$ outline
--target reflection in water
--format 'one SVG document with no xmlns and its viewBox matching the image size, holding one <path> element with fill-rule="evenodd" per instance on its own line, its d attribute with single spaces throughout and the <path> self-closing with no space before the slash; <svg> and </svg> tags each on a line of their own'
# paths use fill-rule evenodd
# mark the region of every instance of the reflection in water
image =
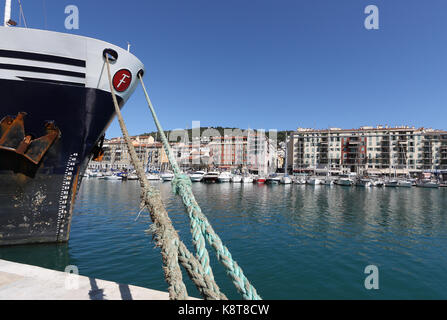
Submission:
<svg viewBox="0 0 447 320">
<path fill-rule="evenodd" d="M 193 190 L 204 213 L 262 297 L 268 299 L 288 299 L 427 298 L 447 299 L 447 276 L 445 272 L 447 261 L 445 250 L 447 243 L 447 189 L 436 190 L 415 188 L 367 188 L 327 186 L 233 184 L 208 184 L 194 183 Z M 81 274 L 93 277 L 163 290 L 168 289 L 163 277 L 159 251 L 154 245 L 149 234 L 144 232 L 151 223 L 148 213 L 144 212 L 135 222 L 139 207 L 139 184 L 135 181 L 122 182 L 88 179 L 83 182 L 77 201 L 72 224 L 71 239 L 68 245 L 0 248 L 0 258 L 24 262 L 62 270 L 69 264 L 78 265 Z M 172 195 L 170 183 L 156 182 L 175 227 L 185 244 L 192 250 L 189 220 L 180 199 Z M 231 298 L 240 298 L 222 268 L 210 252 L 215 276 L 223 291 Z M 371 264 L 378 265 L 380 273 L 380 290 L 373 292 L 364 289 L 364 268 Z M 185 280 L 190 295 L 199 296 L 190 281 Z"/>
</svg>

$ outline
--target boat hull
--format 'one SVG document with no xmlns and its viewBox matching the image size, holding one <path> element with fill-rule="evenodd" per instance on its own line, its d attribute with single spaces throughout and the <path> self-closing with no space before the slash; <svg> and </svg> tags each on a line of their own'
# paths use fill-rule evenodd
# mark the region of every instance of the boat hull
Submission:
<svg viewBox="0 0 447 320">
<path fill-rule="evenodd" d="M 174 179 L 174 175 L 172 174 L 162 174 L 161 177 L 162 181 L 165 182 L 172 181 Z"/>
<path fill-rule="evenodd" d="M 341 179 L 337 181 L 336 180 L 336 184 L 342 186 L 352 186 L 353 182 L 351 180 L 347 180 Z"/>
<path fill-rule="evenodd" d="M 242 181 L 242 177 L 238 176 L 234 176 L 231 178 L 231 182 L 234 183 L 241 183 Z"/>
<path fill-rule="evenodd" d="M 36 82 L 24 82 L 0 79 L 0 93 L 2 97 L 1 118 L 7 115 L 15 116 L 20 112 L 27 112 L 24 122 L 25 130 L 40 138 L 45 134 L 43 124 L 50 119 L 61 132 L 60 138 L 55 141 L 37 167 L 28 165 L 14 154 L 6 151 L 0 151 L 0 245 L 52 242 L 63 242 L 68 240 L 74 199 L 81 180 L 80 176 L 84 171 L 94 147 L 113 118 L 114 110 L 110 93 L 95 89 Z"/>
<path fill-rule="evenodd" d="M 217 183 L 219 181 L 218 178 L 219 177 L 203 177 L 201 181 L 201 182 L 208 183 Z"/>
<path fill-rule="evenodd" d="M 417 187 L 426 188 L 439 188 L 440 186 L 439 184 L 431 183 L 420 183 L 422 184 L 417 184 Z"/>
<path fill-rule="evenodd" d="M 147 180 L 152 181 L 160 181 L 161 178 L 157 175 L 146 175 Z"/>
<path fill-rule="evenodd" d="M 321 181 L 318 179 L 310 179 L 308 182 L 309 185 L 317 185 L 321 184 Z"/>
<path fill-rule="evenodd" d="M 397 180 L 396 182 L 392 181 L 394 182 L 385 182 L 385 187 L 397 187 L 399 186 Z"/>
<path fill-rule="evenodd" d="M 17 120 L 20 113 L 24 113 L 23 124 L 24 134 L 34 141 L 46 135 L 45 123 L 51 122 L 60 131 L 60 135 L 48 145 L 48 149 L 43 149 L 42 157 L 34 163 L 27 160 L 19 150 L 30 151 L 31 145 L 23 147 L 23 142 L 16 148 L 4 148 L 0 150 L 0 246 L 20 244 L 64 242 L 68 241 L 75 198 L 81 182 L 83 174 L 93 152 L 115 114 L 115 110 L 110 91 L 109 81 L 106 73 L 104 55 L 112 52 L 117 59 L 109 66 L 113 75 L 120 75 L 123 70 L 130 76 L 125 83 L 125 90 L 117 93 L 118 102 L 121 108 L 137 86 L 137 73 L 144 70 L 142 63 L 130 53 L 116 46 L 96 39 L 42 30 L 0 27 L 0 119 L 9 116 Z M 2 148 L 11 142 L 9 134 L 2 127 Z M 26 144 L 27 138 L 22 141 Z"/>
<path fill-rule="evenodd" d="M 282 179 L 281 177 L 280 184 L 292 184 L 292 182 L 291 178 L 287 177 L 283 177 Z"/>
<path fill-rule="evenodd" d="M 412 182 L 405 181 L 401 181 L 398 183 L 398 187 L 411 188 L 413 184 L 412 183 Z"/>
</svg>

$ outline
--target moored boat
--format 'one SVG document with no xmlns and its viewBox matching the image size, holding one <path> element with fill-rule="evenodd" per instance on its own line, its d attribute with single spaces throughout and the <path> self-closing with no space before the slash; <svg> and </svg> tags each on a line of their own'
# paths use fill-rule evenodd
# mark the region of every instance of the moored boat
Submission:
<svg viewBox="0 0 447 320">
<path fill-rule="evenodd" d="M 398 187 L 398 180 L 394 179 L 390 179 L 392 180 L 387 180 L 384 182 L 384 186 L 387 187 Z"/>
<path fill-rule="evenodd" d="M 380 179 L 374 179 L 370 182 L 372 182 L 372 186 L 377 187 L 383 187 L 384 185 L 384 181 Z"/>
<path fill-rule="evenodd" d="M 281 176 L 280 183 L 283 184 L 292 184 L 292 179 L 288 176 L 283 176 L 282 178 Z"/>
<path fill-rule="evenodd" d="M 156 174 L 152 173 L 147 173 L 146 176 L 147 180 L 154 181 L 160 181 L 160 176 Z"/>
<path fill-rule="evenodd" d="M 294 183 L 300 185 L 304 185 L 306 184 L 306 180 L 304 178 L 296 177 L 293 180 L 292 178 L 293 182 Z"/>
<path fill-rule="evenodd" d="M 242 183 L 247 184 L 247 183 L 252 184 L 254 181 L 253 177 L 249 175 L 246 175 L 242 177 Z"/>
<path fill-rule="evenodd" d="M 411 181 L 407 180 L 399 180 L 398 183 L 398 185 L 396 186 L 400 187 L 404 187 L 411 188 L 413 184 Z"/>
<path fill-rule="evenodd" d="M 122 180 L 122 177 L 116 174 L 111 174 L 113 175 L 108 175 L 103 177 L 103 180 L 107 180 L 112 181 Z"/>
<path fill-rule="evenodd" d="M 314 177 L 312 177 L 307 180 L 307 184 L 312 185 L 320 185 L 321 183 L 321 179 Z"/>
<path fill-rule="evenodd" d="M 354 182 L 351 178 L 343 177 L 340 178 L 335 181 L 335 184 L 342 186 L 352 186 Z"/>
<path fill-rule="evenodd" d="M 328 177 L 324 179 L 319 182 L 323 185 L 327 185 L 330 186 L 334 184 L 334 181 L 330 178 Z"/>
<path fill-rule="evenodd" d="M 207 172 L 203 177 L 201 181 L 207 183 L 215 183 L 219 181 L 218 179 L 219 177 L 219 172 Z"/>
<path fill-rule="evenodd" d="M 266 179 L 266 183 L 269 184 L 276 184 L 280 183 L 281 179 L 281 177 L 276 174 L 270 174 Z"/>
<path fill-rule="evenodd" d="M 170 181 L 172 181 L 174 178 L 174 174 L 170 172 L 164 172 L 166 173 L 162 173 L 160 176 L 163 182 Z"/>
<path fill-rule="evenodd" d="M 203 171 L 197 171 L 190 174 L 190 178 L 192 182 L 200 182 L 203 178 L 203 177 L 205 174 L 205 172 Z"/>
<path fill-rule="evenodd" d="M 102 172 L 101 175 L 98 176 L 99 179 L 103 180 L 108 178 L 108 177 L 113 175 L 113 173 L 109 171 L 105 172 Z"/>
<path fill-rule="evenodd" d="M 225 171 L 221 173 L 220 173 L 218 177 L 218 181 L 221 183 L 223 183 L 230 182 L 231 180 L 231 174 L 229 172 L 225 172 Z"/>
<path fill-rule="evenodd" d="M 101 151 L 101 142 L 107 128 L 116 115 L 104 60 L 109 57 L 113 85 L 120 107 L 124 105 L 132 94 L 144 70 L 143 64 L 130 52 L 112 44 L 91 38 L 71 34 L 26 28 L 12 27 L 9 19 L 5 18 L 5 24 L 0 29 L 0 93 L 2 98 L 0 140 L 0 245 L 64 242 L 68 241 L 75 197 L 81 183 L 83 174 L 90 159 L 98 157 Z M 6 2 L 5 17 L 11 16 L 10 0 Z M 19 204 L 15 199 L 21 199 Z"/>
<path fill-rule="evenodd" d="M 90 171 L 89 177 L 93 177 L 92 178 L 96 177 L 98 178 L 103 176 L 104 175 L 100 172 L 96 171 L 92 171 L 91 173 Z"/>
<path fill-rule="evenodd" d="M 254 178 L 254 182 L 255 182 L 259 184 L 264 184 L 266 182 L 266 178 L 263 176 L 256 176 L 258 177 Z"/>
<path fill-rule="evenodd" d="M 440 187 L 440 183 L 437 181 L 433 180 L 423 179 L 424 180 L 420 180 L 416 183 L 417 187 L 426 188 L 438 188 Z"/>
<path fill-rule="evenodd" d="M 363 187 L 371 187 L 373 185 L 371 181 L 371 179 L 365 178 L 361 178 L 363 179 L 358 179 L 357 183 L 356 181 L 356 186 Z"/>
<path fill-rule="evenodd" d="M 241 183 L 242 181 L 242 176 L 238 175 L 233 175 L 231 178 L 231 182 L 236 183 Z"/>
</svg>

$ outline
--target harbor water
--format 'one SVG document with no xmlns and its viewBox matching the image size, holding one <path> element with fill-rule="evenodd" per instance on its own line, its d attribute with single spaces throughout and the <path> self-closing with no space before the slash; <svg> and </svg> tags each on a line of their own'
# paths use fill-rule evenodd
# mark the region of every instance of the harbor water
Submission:
<svg viewBox="0 0 447 320">
<path fill-rule="evenodd" d="M 447 188 L 434 189 L 412 188 L 374 188 L 297 185 L 213 184 L 193 183 L 193 190 L 197 200 L 212 225 L 263 299 L 447 299 Z M 164 279 L 160 251 L 154 244 L 151 233 L 146 232 L 152 221 L 145 210 L 136 221 L 139 210 L 139 183 L 135 181 L 110 181 L 91 178 L 84 180 L 78 195 L 71 227 L 70 241 L 66 244 L 0 247 L 0 258 L 62 271 L 69 265 L 77 266 L 81 275 L 165 291 L 167 285 Z M 193 253 L 189 221 L 180 198 L 172 194 L 170 182 L 156 182 L 171 218 L 181 238 Z M 215 278 L 224 293 L 231 299 L 240 298 L 230 279 L 216 259 L 213 250 L 208 246 Z M 379 290 L 366 290 L 365 285 L 365 266 L 377 265 L 379 273 Z M 201 297 L 184 272 L 184 279 L 190 296 Z"/>
</svg>

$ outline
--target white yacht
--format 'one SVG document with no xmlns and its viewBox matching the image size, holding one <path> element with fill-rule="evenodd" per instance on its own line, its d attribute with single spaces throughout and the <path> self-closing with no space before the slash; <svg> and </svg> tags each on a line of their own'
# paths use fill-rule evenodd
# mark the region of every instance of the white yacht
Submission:
<svg viewBox="0 0 447 320">
<path fill-rule="evenodd" d="M 242 181 L 242 176 L 238 175 L 233 175 L 231 179 L 231 182 L 236 183 L 241 183 Z"/>
<path fill-rule="evenodd" d="M 100 173 L 102 174 L 98 176 L 100 180 L 101 179 L 108 179 L 108 177 L 113 175 L 112 172 L 109 171 L 107 172 Z"/>
<path fill-rule="evenodd" d="M 369 187 L 373 186 L 371 179 L 365 178 L 361 179 L 360 179 L 356 182 L 356 186 L 365 187 Z"/>
<path fill-rule="evenodd" d="M 440 186 L 440 185 L 437 181 L 431 180 L 421 180 L 416 183 L 417 187 L 428 188 L 439 188 Z"/>
<path fill-rule="evenodd" d="M 244 176 L 242 179 L 242 183 L 253 183 L 253 179 L 254 180 L 252 176 L 248 175 Z"/>
<path fill-rule="evenodd" d="M 194 182 L 200 182 L 205 174 L 205 172 L 203 171 L 197 171 L 193 173 L 190 176 L 191 181 Z"/>
<path fill-rule="evenodd" d="M 89 177 L 102 177 L 103 174 L 101 172 L 97 171 L 92 171 L 91 173 L 90 171 Z"/>
<path fill-rule="evenodd" d="M 280 183 L 283 184 L 292 184 L 292 179 L 288 176 L 284 176 L 280 178 Z"/>
<path fill-rule="evenodd" d="M 327 185 L 330 186 L 334 184 L 334 182 L 331 178 L 327 177 L 323 180 L 322 179 L 320 183 L 323 185 Z"/>
<path fill-rule="evenodd" d="M 110 180 L 114 181 L 118 180 L 122 180 L 122 177 L 114 174 L 112 175 L 108 175 L 102 178 L 105 180 Z"/>
<path fill-rule="evenodd" d="M 174 174 L 170 172 L 164 172 L 166 173 L 162 173 L 160 176 L 163 182 L 168 181 L 172 181 L 174 178 Z"/>
<path fill-rule="evenodd" d="M 271 184 L 276 184 L 280 183 L 281 179 L 281 177 L 276 174 L 271 174 L 267 177 L 266 182 L 266 183 Z"/>
<path fill-rule="evenodd" d="M 384 182 L 384 185 L 387 187 L 398 187 L 398 180 L 394 179 L 390 180 L 388 180 Z"/>
<path fill-rule="evenodd" d="M 400 187 L 404 187 L 411 188 L 413 184 L 411 181 L 407 180 L 399 180 L 398 183 L 398 185 L 396 186 Z"/>
<path fill-rule="evenodd" d="M 137 180 L 139 179 L 137 174 L 133 173 L 131 174 L 129 174 L 127 178 L 127 180 Z"/>
<path fill-rule="evenodd" d="M 160 176 L 156 174 L 148 173 L 147 175 L 146 173 L 147 180 L 154 181 L 158 181 L 160 180 Z"/>
<path fill-rule="evenodd" d="M 228 172 L 223 172 L 218 175 L 218 181 L 221 183 L 230 182 L 231 180 L 231 174 Z"/>
<path fill-rule="evenodd" d="M 306 180 L 303 178 L 298 177 L 296 178 L 292 181 L 296 184 L 300 185 L 304 185 L 306 184 Z"/>
<path fill-rule="evenodd" d="M 321 179 L 314 177 L 312 177 L 306 182 L 310 185 L 317 185 L 321 184 Z"/>
<path fill-rule="evenodd" d="M 346 186 L 352 186 L 354 182 L 353 179 L 352 179 L 348 177 L 340 177 L 337 181 L 336 179 L 336 183 L 337 185 Z"/>
</svg>

